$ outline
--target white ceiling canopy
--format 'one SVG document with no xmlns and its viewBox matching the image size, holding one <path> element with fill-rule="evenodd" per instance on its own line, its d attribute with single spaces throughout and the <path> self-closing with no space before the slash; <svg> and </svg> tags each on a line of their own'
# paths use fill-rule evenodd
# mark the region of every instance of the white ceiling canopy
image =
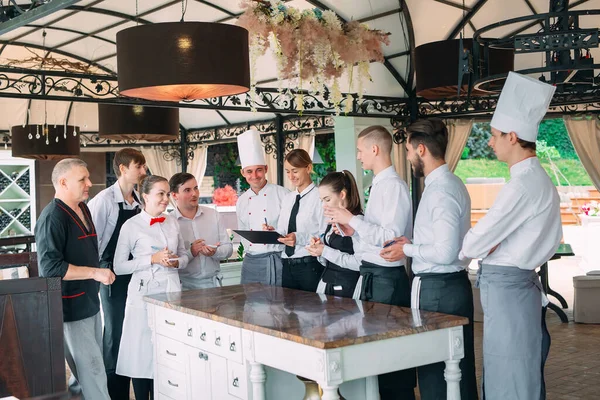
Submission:
<svg viewBox="0 0 600 400">
<path fill-rule="evenodd" d="M 455 38 L 463 31 L 466 37 L 472 37 L 476 30 L 492 23 L 516 17 L 548 12 L 550 0 L 288 0 L 285 5 L 302 9 L 316 8 L 333 10 L 345 21 L 356 20 L 366 23 L 369 27 L 390 33 L 390 45 L 384 47 L 385 63 L 371 63 L 372 82 L 365 84 L 365 95 L 399 98 L 406 98 L 414 87 L 414 69 L 410 55 L 415 47 L 425 43 Z M 55 58 L 78 64 L 94 74 L 117 75 L 116 48 L 116 35 L 120 30 L 140 24 L 179 21 L 182 17 L 182 2 L 178 0 L 83 0 L 31 23 L 0 35 L 0 66 L 6 67 L 12 61 L 49 55 Z M 238 0 L 184 0 L 185 20 L 234 24 L 243 11 Z M 181 109 L 181 123 L 186 130 L 272 118 L 274 113 L 257 113 L 192 109 Z M 22 123 L 24 113 L 30 102 L 20 99 L 0 99 L 0 130 L 7 130 L 11 125 Z M 257 61 L 257 87 L 270 88 L 278 86 L 275 59 L 270 51 Z M 543 66 L 545 58 L 538 53 L 515 57 L 515 70 Z M 76 107 L 77 118 L 86 121 L 88 128 L 97 127 L 96 105 L 81 104 Z M 500 37 L 508 35 L 520 28 L 526 33 L 539 32 L 540 26 L 524 23 L 496 29 L 493 34 Z M 570 0 L 571 9 L 600 9 L 600 0 Z M 600 26 L 600 16 L 586 16 L 586 27 Z M 57 102 L 55 111 L 73 109 L 68 102 Z M 600 57 L 599 49 L 593 49 L 592 56 Z M 26 0 L 16 1 L 25 5 Z"/>
</svg>

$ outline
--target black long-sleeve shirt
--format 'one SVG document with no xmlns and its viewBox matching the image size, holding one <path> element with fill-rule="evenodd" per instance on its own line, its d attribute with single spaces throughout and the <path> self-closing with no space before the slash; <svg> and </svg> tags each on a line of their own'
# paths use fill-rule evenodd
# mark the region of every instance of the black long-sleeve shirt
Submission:
<svg viewBox="0 0 600 400">
<path fill-rule="evenodd" d="M 78 266 L 99 267 L 98 243 L 95 230 L 88 207 L 83 203 L 78 204 L 86 218 L 88 230 L 75 211 L 58 199 L 54 199 L 43 210 L 36 224 L 35 233 L 40 276 L 45 277 L 64 277 L 67 272 L 69 264 Z M 62 281 L 63 317 L 65 322 L 77 321 L 93 316 L 99 312 L 99 283 L 91 279 L 86 280 L 78 280 Z"/>
</svg>

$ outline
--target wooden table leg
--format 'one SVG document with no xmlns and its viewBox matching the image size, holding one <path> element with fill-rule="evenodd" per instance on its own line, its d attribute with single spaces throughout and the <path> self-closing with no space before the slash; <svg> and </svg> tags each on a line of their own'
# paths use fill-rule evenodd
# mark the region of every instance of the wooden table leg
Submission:
<svg viewBox="0 0 600 400">
<path fill-rule="evenodd" d="M 446 368 L 444 374 L 445 379 L 447 383 L 447 400 L 461 400 L 460 389 L 460 385 L 461 373 L 459 365 L 460 360 L 445 360 Z"/>
<path fill-rule="evenodd" d="M 259 363 L 253 362 L 249 362 L 251 367 L 250 374 L 250 379 L 252 386 L 253 400 L 266 400 L 265 387 L 266 377 L 266 373 L 263 365 Z"/>
</svg>

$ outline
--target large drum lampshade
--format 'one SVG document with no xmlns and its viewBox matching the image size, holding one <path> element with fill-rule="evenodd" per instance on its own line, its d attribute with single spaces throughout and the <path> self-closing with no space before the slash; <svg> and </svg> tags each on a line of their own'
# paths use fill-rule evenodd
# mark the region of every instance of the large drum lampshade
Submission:
<svg viewBox="0 0 600 400">
<path fill-rule="evenodd" d="M 418 46 L 415 50 L 415 62 L 417 94 L 427 99 L 453 98 L 457 96 L 458 86 L 459 56 L 460 39 L 453 39 L 428 43 Z M 487 75 L 505 74 L 514 69 L 514 55 L 512 50 L 491 48 L 489 52 L 489 59 Z M 473 50 L 473 39 L 463 39 L 463 49 Z M 461 87 L 461 93 L 467 94 L 468 90 L 467 79 L 465 75 Z M 480 96 L 488 93 L 482 91 L 473 90 L 471 96 Z M 473 60 L 473 63 L 480 63 L 482 60 Z"/>
<path fill-rule="evenodd" d="M 121 95 L 158 101 L 176 101 L 208 98 L 239 94 L 249 91 L 250 85 L 250 77 L 248 31 L 242 27 L 218 23 L 196 22 L 173 22 L 142 25 L 122 30 L 117 33 L 117 59 L 119 91 Z"/>
<path fill-rule="evenodd" d="M 173 108 L 153 107 L 137 105 L 132 106 L 128 105 L 98 104 L 99 132 L 99 137 L 114 140 L 142 140 L 158 142 L 172 140 L 179 138 L 179 108 Z"/>
<path fill-rule="evenodd" d="M 32 159 L 45 160 L 60 160 L 66 158 L 80 157 L 80 141 L 79 128 L 71 125 L 33 125 L 16 125 L 11 128 L 11 140 L 12 156 Z"/>
</svg>

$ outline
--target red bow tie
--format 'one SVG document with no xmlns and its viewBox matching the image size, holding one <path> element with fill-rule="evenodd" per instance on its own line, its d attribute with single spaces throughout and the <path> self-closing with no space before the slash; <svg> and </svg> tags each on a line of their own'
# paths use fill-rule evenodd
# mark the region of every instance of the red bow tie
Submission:
<svg viewBox="0 0 600 400">
<path fill-rule="evenodd" d="M 156 223 L 162 223 L 164 222 L 166 218 L 164 217 L 158 217 L 156 218 L 151 218 L 150 225 L 151 226 Z"/>
</svg>

